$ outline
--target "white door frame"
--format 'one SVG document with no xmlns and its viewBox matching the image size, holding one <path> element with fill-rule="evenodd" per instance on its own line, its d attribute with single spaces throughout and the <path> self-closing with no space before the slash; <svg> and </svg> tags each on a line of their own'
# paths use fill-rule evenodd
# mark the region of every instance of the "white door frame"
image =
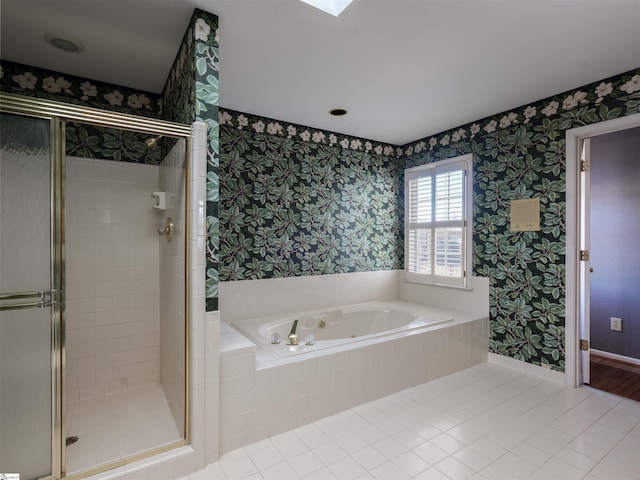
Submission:
<svg viewBox="0 0 640 480">
<path fill-rule="evenodd" d="M 566 276 L 565 329 L 565 385 L 576 387 L 580 386 L 579 313 L 579 272 L 580 210 L 580 194 L 579 187 L 581 143 L 583 139 L 636 127 L 640 127 L 640 114 L 631 115 L 572 129 L 566 131 L 566 249 L 565 264 Z"/>
<path fill-rule="evenodd" d="M 581 254 L 583 250 L 590 252 L 590 199 L 591 137 L 580 139 L 581 149 L 580 156 L 580 163 L 585 162 L 588 168 L 580 167 L 578 192 L 579 200 L 578 208 L 579 220 L 579 234 L 578 247 L 581 259 L 578 263 L 578 287 L 579 291 L 578 329 L 579 346 L 584 340 L 590 344 L 590 257 L 583 260 Z M 579 384 L 590 383 L 590 350 L 579 348 Z"/>
</svg>

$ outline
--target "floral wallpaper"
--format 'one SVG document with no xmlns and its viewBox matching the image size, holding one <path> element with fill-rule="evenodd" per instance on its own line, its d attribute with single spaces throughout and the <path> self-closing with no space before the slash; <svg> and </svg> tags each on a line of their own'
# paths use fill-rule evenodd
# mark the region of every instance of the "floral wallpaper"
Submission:
<svg viewBox="0 0 640 480">
<path fill-rule="evenodd" d="M 143 92 L 129 88 L 86 79 L 2 60 L 0 64 L 0 84 L 5 92 L 110 110 L 129 114 L 140 115 L 157 118 L 161 110 L 160 96 L 149 92 Z"/>
<path fill-rule="evenodd" d="M 219 254 L 219 174 L 220 152 L 218 112 L 219 98 L 219 58 L 217 18 L 203 12 L 195 23 L 196 51 L 196 79 L 195 83 L 196 93 L 195 109 L 196 119 L 206 123 L 208 135 L 207 156 L 207 220 L 206 299 L 207 311 L 218 310 Z"/>
<path fill-rule="evenodd" d="M 474 274 L 491 278 L 490 301 L 491 352 L 564 371 L 565 361 L 565 235 L 567 227 L 565 205 L 565 130 L 640 112 L 640 69 L 633 71 L 429 137 L 410 143 L 402 148 L 404 167 L 411 167 L 467 153 L 475 154 L 473 215 L 474 241 Z M 541 230 L 536 232 L 510 232 L 509 227 L 510 199 L 539 197 L 541 206 Z"/>
<path fill-rule="evenodd" d="M 220 114 L 221 163 L 220 170 L 220 281 L 393 269 L 402 268 L 403 259 L 400 187 L 400 169 L 393 146 L 223 109 Z"/>
</svg>

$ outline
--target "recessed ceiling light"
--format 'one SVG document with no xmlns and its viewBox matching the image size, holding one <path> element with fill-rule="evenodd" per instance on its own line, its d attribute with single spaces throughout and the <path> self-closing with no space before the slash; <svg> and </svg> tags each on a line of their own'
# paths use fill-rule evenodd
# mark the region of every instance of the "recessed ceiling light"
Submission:
<svg viewBox="0 0 640 480">
<path fill-rule="evenodd" d="M 69 37 L 51 33 L 44 35 L 45 40 L 51 45 L 58 49 L 68 52 L 74 53 L 78 53 L 84 50 L 84 48 L 82 44 L 76 40 Z"/>
<path fill-rule="evenodd" d="M 347 114 L 347 111 L 344 109 L 333 109 L 329 111 L 330 114 L 334 116 L 343 116 Z"/>
<path fill-rule="evenodd" d="M 342 12 L 353 0 L 302 0 L 302 1 L 336 17 L 340 15 Z"/>
</svg>

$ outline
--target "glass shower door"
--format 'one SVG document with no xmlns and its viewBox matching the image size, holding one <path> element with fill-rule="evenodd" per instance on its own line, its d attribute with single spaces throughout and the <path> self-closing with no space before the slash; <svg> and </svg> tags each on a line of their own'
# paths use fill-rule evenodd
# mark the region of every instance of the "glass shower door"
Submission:
<svg viewBox="0 0 640 480">
<path fill-rule="evenodd" d="M 55 453 L 54 431 L 57 425 L 56 400 L 56 358 L 53 354 L 54 330 L 58 313 L 57 294 L 54 288 L 53 261 L 52 214 L 52 166 L 50 140 L 50 121 L 46 120 L 3 113 L 0 117 L 1 136 L 0 143 L 0 473 L 19 473 L 21 480 L 55 477 L 59 468 L 59 454 Z"/>
</svg>

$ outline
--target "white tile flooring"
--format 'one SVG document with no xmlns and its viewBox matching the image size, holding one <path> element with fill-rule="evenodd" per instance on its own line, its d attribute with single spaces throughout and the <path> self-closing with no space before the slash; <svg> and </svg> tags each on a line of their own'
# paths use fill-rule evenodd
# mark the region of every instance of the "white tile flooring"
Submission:
<svg viewBox="0 0 640 480">
<path fill-rule="evenodd" d="M 67 436 L 78 436 L 80 441 L 66 448 L 67 473 L 70 474 L 115 461 L 152 448 L 180 440 L 182 437 L 177 428 L 161 386 L 157 383 L 99 397 L 69 403 L 66 408 Z"/>
<path fill-rule="evenodd" d="M 640 403 L 588 388 L 572 389 L 494 364 L 483 364 L 363 405 L 223 455 L 218 461 L 182 480 L 365 480 L 446 479 L 499 480 L 529 479 L 536 480 L 640 480 Z"/>
</svg>

